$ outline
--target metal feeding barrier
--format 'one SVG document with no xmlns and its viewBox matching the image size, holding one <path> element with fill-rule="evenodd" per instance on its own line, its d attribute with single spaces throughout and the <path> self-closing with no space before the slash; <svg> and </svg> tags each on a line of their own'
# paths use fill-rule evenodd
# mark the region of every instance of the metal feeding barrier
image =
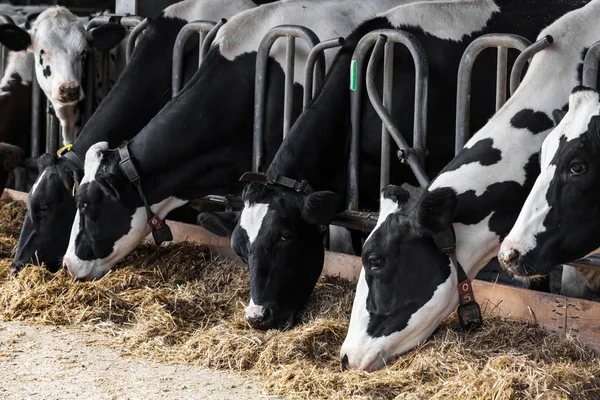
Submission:
<svg viewBox="0 0 600 400">
<path fill-rule="evenodd" d="M 176 39 L 173 54 L 172 81 L 172 97 L 174 97 L 179 93 L 183 86 L 184 64 L 184 53 L 185 45 L 191 36 L 195 33 L 199 34 L 199 61 L 198 66 L 200 66 L 209 50 L 211 45 L 217 34 L 219 29 L 227 22 L 226 19 L 222 19 L 217 23 L 210 21 L 196 21 L 186 24 L 180 31 Z"/>
<path fill-rule="evenodd" d="M 467 48 L 462 56 L 458 72 L 457 85 L 455 155 L 461 151 L 469 139 L 470 135 L 471 76 L 474 65 L 481 52 L 488 48 L 498 48 L 498 53 L 496 87 L 496 112 L 503 106 L 507 98 L 506 90 L 508 69 L 508 49 L 515 49 L 521 51 L 514 64 L 510 76 L 510 95 L 514 94 L 520 83 L 524 67 L 532 56 L 548 46 L 553 42 L 552 37 L 546 36 L 532 45 L 530 41 L 522 36 L 511 34 L 488 34 L 475 39 Z"/>
<path fill-rule="evenodd" d="M 285 75 L 284 98 L 283 133 L 285 139 L 292 125 L 293 109 L 293 102 L 294 70 L 296 58 L 295 47 L 297 39 L 303 39 L 311 49 L 306 61 L 305 67 L 304 108 L 308 105 L 313 96 L 320 88 L 325 72 L 325 61 L 323 52 L 327 49 L 341 46 L 344 42 L 343 38 L 334 39 L 321 42 L 315 33 L 306 27 L 291 25 L 282 25 L 271 29 L 262 40 L 259 46 L 256 62 L 253 144 L 252 172 L 260 172 L 264 157 L 264 120 L 268 73 L 268 62 L 271 49 L 277 40 L 281 38 L 286 38 L 286 61 L 284 71 Z"/>
<path fill-rule="evenodd" d="M 582 82 L 583 86 L 589 87 L 594 89 L 598 88 L 597 84 L 599 67 L 600 63 L 600 41 L 591 46 L 586 54 L 584 61 L 583 73 Z"/>
</svg>

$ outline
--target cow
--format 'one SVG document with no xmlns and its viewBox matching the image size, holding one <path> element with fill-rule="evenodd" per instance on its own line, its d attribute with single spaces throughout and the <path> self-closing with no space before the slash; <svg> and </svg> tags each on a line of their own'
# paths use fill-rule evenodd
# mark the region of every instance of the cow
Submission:
<svg viewBox="0 0 600 400">
<path fill-rule="evenodd" d="M 129 143 L 128 148 L 135 162 L 151 212 L 163 219 L 168 212 L 192 199 L 211 194 L 240 193 L 239 176 L 251 168 L 251 160 L 255 62 L 258 46 L 268 30 L 283 23 L 307 26 L 322 38 L 347 35 L 367 17 L 398 4 L 404 4 L 405 0 L 352 1 L 344 2 L 329 0 L 319 2 L 299 0 L 264 5 L 237 15 L 224 25 L 195 77 L 174 100 L 170 103 Z M 133 250 L 150 231 L 146 209 L 140 195 L 120 170 L 117 152 L 109 151 L 109 143 L 97 143 L 86 153 L 85 175 L 76 196 L 78 207 L 64 263 L 74 277 L 81 279 L 96 279 L 101 277 L 120 260 Z M 268 164 L 281 142 L 284 74 L 281 66 L 285 64 L 285 46 L 277 42 L 272 50 L 269 63 L 269 88 L 267 92 L 264 146 Z M 300 112 L 304 74 L 299 72 L 308 50 L 302 42 L 296 45 L 296 72 L 294 76 L 294 119 Z"/>
<path fill-rule="evenodd" d="M 426 340 L 459 303 L 457 265 L 471 279 L 496 255 L 501 240 L 511 229 L 539 171 L 538 156 L 541 143 L 554 125 L 551 118 L 553 110 L 563 107 L 573 86 L 578 84 L 583 52 L 600 37 L 600 30 L 596 22 L 600 11 L 600 0 L 589 2 L 544 2 L 543 13 L 521 2 L 526 9 L 522 15 L 532 25 L 548 23 L 563 13 L 568 13 L 540 33 L 539 39 L 549 35 L 554 39 L 554 43 L 534 56 L 524 79 L 517 91 L 486 125 L 471 138 L 465 147 L 425 189 L 391 186 L 382 191 L 380 212 L 377 224 L 363 247 L 362 260 L 363 265 L 357 286 L 348 332 L 340 351 L 342 367 L 372 371 L 381 367 L 395 356 L 407 352 Z M 456 251 L 452 253 L 452 237 L 455 233 Z M 514 16 L 506 19 L 516 24 L 520 16 Z M 553 15 L 544 14 L 549 9 L 557 13 Z M 580 9 L 568 11 L 588 3 Z M 463 303 L 470 300 L 462 296 Z"/>
<path fill-rule="evenodd" d="M 58 6 L 46 9 L 37 17 L 29 31 L 15 25 L 8 24 L 0 25 L 0 43 L 13 51 L 28 51 L 34 55 L 35 75 L 41 88 L 51 103 L 61 125 L 63 144 L 71 144 L 79 130 L 77 124 L 80 119 L 79 110 L 77 105 L 84 97 L 82 85 L 83 65 L 86 53 L 89 49 L 93 48 L 101 51 L 110 49 L 119 44 L 126 34 L 125 28 L 117 24 L 109 24 L 103 25 L 90 31 L 86 31 L 82 22 L 65 7 Z"/>
<path fill-rule="evenodd" d="M 243 195 L 245 206 L 237 223 L 229 214 L 200 215 L 200 224 L 210 230 L 231 235 L 231 247 L 247 262 L 251 271 L 251 299 L 245 315 L 252 326 L 266 328 L 292 325 L 297 313 L 307 301 L 322 270 L 324 255 L 321 233 L 340 208 L 340 201 L 345 195 L 347 148 L 350 137 L 347 127 L 350 118 L 349 93 L 346 86 L 350 79 L 348 66 L 357 43 L 365 33 L 377 29 L 404 29 L 413 34 L 423 45 L 427 54 L 430 74 L 429 92 L 428 145 L 430 152 L 426 166 L 428 175 L 432 178 L 452 159 L 454 138 L 447 133 L 448 126 L 453 126 L 456 95 L 456 77 L 462 54 L 471 41 L 480 35 L 493 32 L 513 32 L 532 38 L 545 26 L 564 11 L 563 6 L 548 5 L 548 16 L 530 24 L 518 24 L 519 16 L 511 12 L 514 2 L 490 2 L 455 1 L 438 3 L 434 2 L 400 6 L 366 23 L 346 39 L 346 45 L 331 70 L 322 92 L 295 124 L 267 171 L 267 181 L 276 182 L 279 176 L 308 182 L 317 193 L 296 192 L 281 185 L 250 185 Z M 360 177 L 360 209 L 376 209 L 379 198 L 378 194 L 381 136 L 370 134 L 379 128 L 378 118 L 370 104 L 363 108 Z M 493 84 L 489 73 L 496 61 L 492 55 L 479 59 L 474 76 L 472 127 L 479 128 L 485 124 L 494 107 Z M 394 69 L 396 73 L 392 116 L 412 115 L 414 81 L 412 60 L 405 50 L 398 48 Z M 392 170 L 392 179 L 398 182 L 415 182 L 409 167 L 397 162 Z M 400 132 L 413 132 L 412 119 L 399 117 L 398 126 Z M 304 214 L 304 207 L 319 209 L 321 213 L 319 220 L 308 220 Z M 462 26 L 462 30 L 448 31 L 448 26 Z M 532 7 L 532 3 L 520 3 L 519 7 Z"/>
<path fill-rule="evenodd" d="M 555 110 L 555 117 L 562 120 L 543 142 L 540 157 L 541 171 L 524 205 L 514 226 L 502 244 L 498 256 L 503 267 L 519 277 L 529 279 L 549 274 L 554 267 L 598 252 L 600 228 L 597 217 L 599 217 L 597 180 L 598 164 L 595 158 L 600 152 L 600 95 L 598 91 L 585 87 L 576 87 L 571 93 L 566 115 L 560 110 Z M 564 272 L 562 294 L 580 297 L 589 297 L 600 289 L 597 269 L 581 266 L 573 270 L 568 266 Z"/>
<path fill-rule="evenodd" d="M 115 86 L 86 124 L 69 152 L 70 156 L 57 157 L 51 154 L 45 154 L 40 159 L 40 174 L 28 196 L 28 207 L 15 256 L 11 268 L 13 275 L 29 263 L 44 265 L 51 271 L 57 271 L 62 265 L 62 258 L 67 248 L 70 230 L 77 210 L 72 191 L 83 175 L 83 162 L 86 152 L 93 143 L 103 140 L 115 146 L 137 134 L 168 101 L 171 97 L 172 55 L 175 40 L 182 27 L 188 22 L 202 19 L 207 20 L 228 17 L 256 5 L 246 0 L 229 1 L 226 5 L 219 0 L 187 0 L 166 8 L 162 14 L 150 20 L 149 25 L 138 38 L 132 57 Z M 185 81 L 189 80 L 197 68 L 198 42 L 190 39 L 185 50 Z"/>
</svg>

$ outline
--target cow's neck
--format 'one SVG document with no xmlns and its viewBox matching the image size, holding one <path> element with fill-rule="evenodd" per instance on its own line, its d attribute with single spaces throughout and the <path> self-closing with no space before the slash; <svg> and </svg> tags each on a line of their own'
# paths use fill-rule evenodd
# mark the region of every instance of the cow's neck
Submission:
<svg viewBox="0 0 600 400">
<path fill-rule="evenodd" d="M 151 23 L 144 34 L 153 36 L 139 42 L 133 57 L 116 84 L 85 126 L 74 144 L 73 149 L 79 157 L 83 159 L 88 149 L 94 144 L 101 141 L 108 141 L 110 147 L 115 147 L 125 140 L 129 140 L 142 129 L 170 98 L 171 92 L 172 51 L 178 32 L 185 23 L 183 20 L 161 17 Z"/>
</svg>

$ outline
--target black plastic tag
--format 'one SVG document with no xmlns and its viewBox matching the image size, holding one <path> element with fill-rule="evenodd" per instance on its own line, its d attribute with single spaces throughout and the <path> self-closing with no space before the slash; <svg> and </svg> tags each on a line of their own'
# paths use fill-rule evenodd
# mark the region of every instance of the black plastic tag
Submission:
<svg viewBox="0 0 600 400">
<path fill-rule="evenodd" d="M 163 224 L 163 226 L 158 229 L 152 231 L 152 235 L 157 246 L 161 246 L 164 242 L 169 242 L 173 240 L 172 232 L 171 231 L 167 224 Z"/>
<path fill-rule="evenodd" d="M 476 330 L 482 326 L 482 317 L 480 308 L 477 302 L 473 301 L 473 302 L 465 304 L 459 305 L 458 310 L 458 316 L 461 328 L 464 330 Z"/>
</svg>

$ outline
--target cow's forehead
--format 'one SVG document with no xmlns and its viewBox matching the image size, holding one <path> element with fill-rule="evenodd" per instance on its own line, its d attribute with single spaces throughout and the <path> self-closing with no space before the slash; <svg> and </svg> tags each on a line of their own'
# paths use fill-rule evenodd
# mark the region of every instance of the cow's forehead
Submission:
<svg viewBox="0 0 600 400">
<path fill-rule="evenodd" d="M 562 142 L 567 142 L 580 139 L 588 130 L 589 123 L 593 117 L 600 114 L 600 98 L 598 92 L 590 90 L 577 90 L 572 93 L 569 100 L 569 110 L 563 119 L 544 141 L 542 146 L 541 163 L 543 167 L 547 168 L 552 162 Z"/>
</svg>

